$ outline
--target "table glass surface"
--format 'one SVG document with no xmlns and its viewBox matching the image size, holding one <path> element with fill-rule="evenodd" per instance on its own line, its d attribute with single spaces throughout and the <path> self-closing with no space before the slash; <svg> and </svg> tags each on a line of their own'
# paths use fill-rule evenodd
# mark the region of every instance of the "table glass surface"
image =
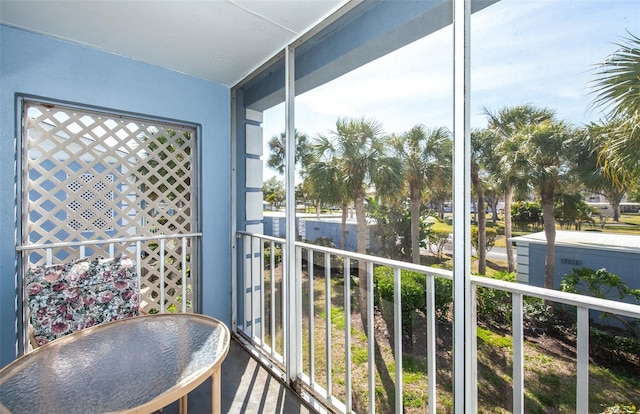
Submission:
<svg viewBox="0 0 640 414">
<path fill-rule="evenodd" d="M 52 342 L 15 361 L 0 371 L 0 413 L 3 407 L 13 413 L 92 413 L 120 411 L 134 408 L 181 388 L 197 380 L 202 381 L 217 369 L 226 355 L 229 345 L 229 330 L 215 319 L 195 314 L 163 314 L 135 317 L 90 328 Z"/>
</svg>

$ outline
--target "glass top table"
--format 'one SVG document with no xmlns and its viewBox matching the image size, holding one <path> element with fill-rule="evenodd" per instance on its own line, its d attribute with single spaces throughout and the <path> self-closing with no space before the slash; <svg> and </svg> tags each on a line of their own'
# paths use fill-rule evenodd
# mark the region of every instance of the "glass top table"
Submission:
<svg viewBox="0 0 640 414">
<path fill-rule="evenodd" d="M 228 328 L 217 319 L 197 314 L 159 314 L 129 318 L 88 328 L 51 342 L 14 361 L 0 371 L 0 413 L 64 413 L 153 412 L 179 399 L 181 411 L 186 411 L 186 394 L 212 376 L 212 412 L 220 412 L 220 368 L 229 348 L 230 334 Z"/>
</svg>

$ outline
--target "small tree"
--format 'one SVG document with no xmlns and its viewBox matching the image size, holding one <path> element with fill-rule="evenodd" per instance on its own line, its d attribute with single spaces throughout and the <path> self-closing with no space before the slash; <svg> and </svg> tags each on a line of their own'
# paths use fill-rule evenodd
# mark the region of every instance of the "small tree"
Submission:
<svg viewBox="0 0 640 414">
<path fill-rule="evenodd" d="M 594 217 L 598 215 L 597 210 L 584 202 L 579 194 L 573 195 L 565 194 L 561 194 L 556 197 L 554 208 L 556 220 L 560 225 L 561 229 L 570 229 L 575 226 L 575 230 L 581 230 L 583 224 L 595 225 Z"/>
<path fill-rule="evenodd" d="M 486 237 L 485 252 L 489 252 L 494 247 L 497 236 L 497 231 L 493 228 L 486 228 L 485 231 Z M 471 227 L 471 242 L 472 246 L 477 252 L 479 248 L 479 231 L 478 227 Z"/>
<path fill-rule="evenodd" d="M 538 203 L 524 202 L 520 201 L 513 204 L 511 211 L 512 222 L 522 231 L 538 228 L 542 222 L 542 213 L 540 205 Z"/>
<path fill-rule="evenodd" d="M 285 194 L 284 183 L 276 177 L 272 177 L 264 182 L 262 189 L 264 200 L 268 202 L 272 206 L 276 209 L 281 207 L 285 200 Z"/>
<path fill-rule="evenodd" d="M 439 259 L 442 258 L 443 251 L 445 246 L 449 239 L 449 232 L 445 231 L 437 230 L 429 233 L 427 237 L 428 248 L 431 253 L 436 255 Z"/>
<path fill-rule="evenodd" d="M 618 275 L 609 272 L 604 268 L 595 270 L 585 267 L 580 268 L 574 268 L 571 274 L 564 275 L 561 284 L 561 289 L 566 292 L 585 294 L 599 298 L 608 298 L 615 297 L 620 300 L 631 298 L 640 303 L 640 289 L 632 289 L 627 286 Z M 627 320 L 618 316 L 603 313 L 602 318 L 613 316 L 629 329 L 636 337 L 640 337 L 640 331 Z"/>
</svg>

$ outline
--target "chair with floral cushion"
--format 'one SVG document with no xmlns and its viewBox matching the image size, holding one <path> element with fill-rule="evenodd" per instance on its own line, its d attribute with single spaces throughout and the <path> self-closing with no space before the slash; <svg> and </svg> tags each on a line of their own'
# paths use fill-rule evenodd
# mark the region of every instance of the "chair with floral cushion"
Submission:
<svg viewBox="0 0 640 414">
<path fill-rule="evenodd" d="M 71 333 L 101 323 L 139 315 L 139 291 L 137 274 L 132 261 L 127 257 L 108 259 L 80 259 L 56 265 L 33 267 L 26 272 L 25 279 L 30 321 L 32 331 L 31 343 L 34 348 Z"/>
</svg>

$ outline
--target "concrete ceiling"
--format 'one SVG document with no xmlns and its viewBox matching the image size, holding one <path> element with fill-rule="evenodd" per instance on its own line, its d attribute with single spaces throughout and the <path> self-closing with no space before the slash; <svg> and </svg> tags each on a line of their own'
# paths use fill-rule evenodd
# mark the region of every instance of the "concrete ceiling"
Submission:
<svg viewBox="0 0 640 414">
<path fill-rule="evenodd" d="M 200 78 L 232 86 L 281 50 L 288 44 L 343 5 L 347 0 L 141 0 L 0 0 L 0 23 L 97 48 L 112 53 Z"/>
</svg>

